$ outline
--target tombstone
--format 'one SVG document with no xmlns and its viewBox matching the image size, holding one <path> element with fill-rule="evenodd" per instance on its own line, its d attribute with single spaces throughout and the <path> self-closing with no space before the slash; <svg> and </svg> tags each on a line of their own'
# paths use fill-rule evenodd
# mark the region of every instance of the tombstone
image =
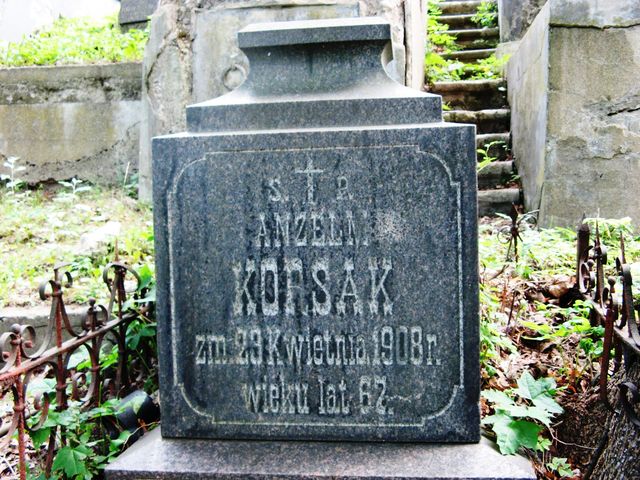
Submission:
<svg viewBox="0 0 640 480">
<path fill-rule="evenodd" d="M 149 18 L 155 11 L 159 4 L 159 0 L 121 0 L 121 5 L 118 18 L 118 22 L 123 29 L 127 30 L 131 28 L 143 29 L 147 25 Z"/>
<path fill-rule="evenodd" d="M 534 479 L 530 465 L 521 457 L 506 461 L 486 442 L 480 442 L 479 413 L 477 206 L 474 126 L 442 123 L 441 97 L 403 87 L 388 78 L 383 67 L 388 61 L 389 24 L 377 18 L 359 18 L 250 25 L 239 33 L 239 45 L 249 58 L 250 74 L 242 86 L 227 95 L 187 108 L 188 132 L 153 140 L 153 173 L 162 425 L 162 437 L 155 431 L 108 468 L 107 478 L 220 478 L 233 473 L 249 478 L 333 476 L 442 478 Z"/>
</svg>

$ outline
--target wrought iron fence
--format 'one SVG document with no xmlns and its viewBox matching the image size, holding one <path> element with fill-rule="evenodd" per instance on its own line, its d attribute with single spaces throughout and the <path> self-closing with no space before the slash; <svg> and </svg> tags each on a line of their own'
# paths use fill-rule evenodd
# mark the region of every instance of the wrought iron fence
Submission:
<svg viewBox="0 0 640 480">
<path fill-rule="evenodd" d="M 605 278 L 605 267 L 608 262 L 608 250 L 601 240 L 599 229 L 597 223 L 593 243 L 590 242 L 591 233 L 588 224 L 582 224 L 578 229 L 577 248 L 576 287 L 583 298 L 591 303 L 591 325 L 604 327 L 603 351 L 600 361 L 599 393 L 601 399 L 610 410 L 621 413 L 636 426 L 640 427 L 640 420 L 635 405 L 640 405 L 640 394 L 639 385 L 630 379 L 623 379 L 616 387 L 619 391 L 620 412 L 610 403 L 608 392 L 608 373 L 610 368 L 612 347 L 615 353 L 613 368 L 614 373 L 622 367 L 628 368 L 633 360 L 640 360 L 640 337 L 639 320 L 633 300 L 633 283 L 630 265 L 626 262 L 623 236 L 620 241 L 620 254 L 615 260 L 615 269 L 619 282 L 612 276 Z M 620 286 L 622 295 L 616 295 L 616 284 Z"/>
<path fill-rule="evenodd" d="M 126 336 L 128 324 L 140 316 L 140 311 L 127 308 L 127 301 L 141 296 L 141 280 L 138 273 L 123 263 L 116 261 L 107 265 L 103 271 L 103 280 L 110 294 L 107 308 L 91 299 L 79 329 L 74 329 L 65 310 L 64 289 L 71 286 L 73 279 L 65 264 L 55 266 L 52 280 L 40 284 L 39 293 L 42 300 L 51 299 L 51 307 L 48 324 L 42 342 L 37 338 L 35 329 L 29 325 L 13 324 L 10 331 L 0 336 L 0 348 L 2 355 L 0 366 L 0 393 L 13 395 L 13 414 L 0 427 L 5 433 L 0 438 L 0 451 L 6 451 L 11 440 L 17 434 L 20 480 L 26 479 L 26 435 L 42 428 L 52 407 L 59 411 L 67 410 L 69 399 L 80 402 L 83 408 L 99 405 L 104 399 L 126 395 L 131 390 L 133 383 L 128 370 L 129 358 L 132 352 L 127 349 Z M 27 395 L 30 382 L 37 377 L 55 378 L 55 392 L 31 396 Z M 46 477 L 50 476 L 55 452 L 61 440 L 56 427 L 51 429 L 48 438 L 45 466 Z M 69 363 L 72 354 L 82 348 L 87 350 L 90 366 L 82 371 Z M 104 370 L 101 366 L 101 355 L 117 347 L 117 361 L 114 368 Z M 30 426 L 26 419 L 37 414 L 37 421 Z M 102 347 L 111 345 L 111 349 Z"/>
</svg>

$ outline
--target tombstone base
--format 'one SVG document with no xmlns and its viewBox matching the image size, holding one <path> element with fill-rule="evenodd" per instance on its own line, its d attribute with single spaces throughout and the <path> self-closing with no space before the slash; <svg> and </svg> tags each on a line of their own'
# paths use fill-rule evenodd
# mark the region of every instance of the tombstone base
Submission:
<svg viewBox="0 0 640 480">
<path fill-rule="evenodd" d="M 527 460 L 518 456 L 502 456 L 491 442 L 485 439 L 477 444 L 429 444 L 262 441 L 171 439 L 161 437 L 159 428 L 144 437 L 106 468 L 106 480 L 144 480 L 151 479 L 182 480 L 229 479 L 236 478 L 261 480 L 272 479 L 365 479 L 466 480 L 536 480 L 533 469 Z"/>
</svg>

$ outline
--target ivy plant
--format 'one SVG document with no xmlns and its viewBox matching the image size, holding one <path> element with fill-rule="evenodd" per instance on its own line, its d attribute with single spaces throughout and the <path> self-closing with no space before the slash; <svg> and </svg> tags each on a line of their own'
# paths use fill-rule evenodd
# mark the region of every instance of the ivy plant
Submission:
<svg viewBox="0 0 640 480">
<path fill-rule="evenodd" d="M 537 449 L 548 449 L 548 442 L 540 435 L 544 428 L 550 426 L 551 419 L 556 415 L 563 412 L 562 407 L 555 401 L 556 389 L 555 379 L 549 378 L 542 378 L 537 380 L 528 372 L 524 372 L 518 380 L 516 388 L 503 391 L 493 390 L 482 391 L 482 395 L 493 407 L 494 411 L 493 415 L 485 417 L 482 423 L 491 428 L 496 436 L 496 441 L 502 455 L 515 454 L 520 448 Z"/>
</svg>

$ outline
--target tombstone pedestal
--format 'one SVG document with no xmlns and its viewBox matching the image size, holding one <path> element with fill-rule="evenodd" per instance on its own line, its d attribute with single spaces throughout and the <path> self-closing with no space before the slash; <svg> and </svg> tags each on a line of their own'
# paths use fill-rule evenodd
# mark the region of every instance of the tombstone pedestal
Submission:
<svg viewBox="0 0 640 480">
<path fill-rule="evenodd" d="M 245 478 L 252 479 L 534 479 L 533 470 L 522 457 L 502 457 L 490 444 L 480 441 L 476 153 L 474 126 L 442 123 L 441 97 L 403 87 L 390 79 L 383 68 L 388 61 L 389 24 L 382 20 L 362 18 L 252 25 L 239 32 L 239 45 L 249 58 L 250 72 L 245 82 L 228 95 L 187 107 L 187 131 L 153 140 L 154 212 L 162 432 L 149 435 L 106 470 L 108 480 Z"/>
<path fill-rule="evenodd" d="M 536 478 L 528 461 L 521 456 L 502 456 L 491 442 L 485 439 L 476 444 L 430 444 L 327 442 L 206 440 L 162 438 L 158 428 L 140 440 L 106 469 L 107 480 L 138 480 L 157 479 L 170 480 L 247 479 L 326 479 L 345 480 L 349 479 L 368 480 L 401 479 L 432 480 L 532 480 Z"/>
</svg>

